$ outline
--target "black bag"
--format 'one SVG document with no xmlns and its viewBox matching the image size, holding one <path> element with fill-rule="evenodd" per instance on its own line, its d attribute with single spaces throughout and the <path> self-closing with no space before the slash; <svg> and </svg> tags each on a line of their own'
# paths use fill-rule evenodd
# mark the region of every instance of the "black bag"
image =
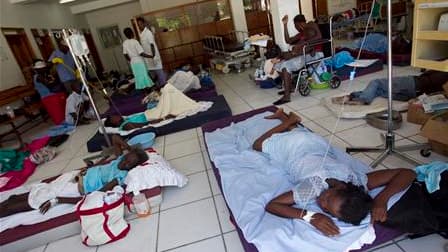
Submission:
<svg viewBox="0 0 448 252">
<path fill-rule="evenodd" d="M 400 200 L 393 205 L 388 211 L 388 218 L 382 225 L 412 234 L 411 238 L 415 238 L 435 233 L 438 233 L 446 238 L 448 227 L 448 172 L 443 172 L 440 184 L 440 189 L 432 194 L 429 194 L 424 183 L 414 182 Z"/>
</svg>

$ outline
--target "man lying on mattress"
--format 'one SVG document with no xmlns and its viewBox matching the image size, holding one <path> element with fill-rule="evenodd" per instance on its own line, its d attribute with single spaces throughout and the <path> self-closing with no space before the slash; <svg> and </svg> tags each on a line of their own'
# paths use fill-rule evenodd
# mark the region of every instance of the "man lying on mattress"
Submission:
<svg viewBox="0 0 448 252">
<path fill-rule="evenodd" d="M 54 180 L 48 183 L 39 183 L 32 186 L 30 192 L 18 195 L 13 195 L 6 200 L 0 203 L 0 218 L 19 213 L 38 209 L 43 215 L 53 206 L 58 203 L 65 204 L 76 204 L 81 198 L 80 196 L 96 191 L 106 191 L 111 190 L 114 186 L 122 184 L 129 170 L 147 161 L 148 157 L 143 150 L 135 148 L 130 148 L 120 137 L 114 136 L 113 141 L 118 154 L 117 158 L 109 163 L 81 169 L 77 175 L 73 173 L 67 173 L 60 176 Z M 120 153 L 127 148 L 128 153 L 121 155 Z"/>
<path fill-rule="evenodd" d="M 296 127 L 300 121 L 300 117 L 292 112 L 288 116 L 280 109 L 273 115 L 266 119 L 280 119 L 282 123 L 268 131 L 254 142 L 253 149 L 268 154 L 270 159 L 281 163 L 295 185 L 294 189 L 280 195 L 269 202 L 266 206 L 267 211 L 280 217 L 301 219 L 308 222 L 324 234 L 328 236 L 334 236 L 339 234 L 339 229 L 327 215 L 306 210 L 307 205 L 315 201 L 325 213 L 345 222 L 357 225 L 371 212 L 372 222 L 377 221 L 384 222 L 387 217 L 387 203 L 390 197 L 406 188 L 411 184 L 415 177 L 414 171 L 407 169 L 399 169 L 375 171 L 366 175 L 357 171 L 335 159 L 333 154 L 323 139 L 312 133 Z M 373 200 L 366 191 L 381 186 L 386 186 Z"/>
<path fill-rule="evenodd" d="M 149 124 L 154 124 L 183 115 L 191 115 L 200 112 L 202 108 L 201 104 L 208 102 L 195 102 L 172 85 L 168 83 L 161 90 L 157 98 L 157 103 L 155 107 L 148 109 L 144 112 L 132 115 L 125 118 L 124 117 L 116 115 L 106 117 L 105 126 L 108 127 L 119 128 L 119 130 L 131 130 L 144 127 Z"/>
</svg>

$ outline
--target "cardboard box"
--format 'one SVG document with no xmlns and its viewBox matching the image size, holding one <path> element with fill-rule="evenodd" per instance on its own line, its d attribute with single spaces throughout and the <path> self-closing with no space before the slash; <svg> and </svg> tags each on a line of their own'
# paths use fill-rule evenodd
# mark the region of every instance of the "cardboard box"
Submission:
<svg viewBox="0 0 448 252">
<path fill-rule="evenodd" d="M 427 120 L 433 116 L 433 114 L 431 113 L 425 113 L 422 105 L 420 104 L 416 104 L 417 99 L 413 99 L 409 101 L 407 117 L 407 121 L 413 123 L 423 125 Z"/>
<path fill-rule="evenodd" d="M 433 149 L 433 151 L 439 153 L 443 155 L 448 155 L 448 111 L 437 115 L 430 118 L 422 127 L 420 134 L 428 139 L 430 144 Z"/>
</svg>

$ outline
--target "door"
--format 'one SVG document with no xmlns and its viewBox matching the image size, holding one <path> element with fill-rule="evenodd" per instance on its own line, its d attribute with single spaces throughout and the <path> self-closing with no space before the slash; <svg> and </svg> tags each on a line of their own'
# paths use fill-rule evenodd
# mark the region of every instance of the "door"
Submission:
<svg viewBox="0 0 448 252">
<path fill-rule="evenodd" d="M 93 58 L 94 64 L 96 68 L 97 73 L 102 73 L 104 70 L 101 60 L 98 53 L 97 48 L 94 42 L 92 35 L 89 30 L 87 30 L 84 32 L 84 36 L 88 45 L 91 57 Z"/>
<path fill-rule="evenodd" d="M 31 31 L 37 44 L 42 56 L 44 61 L 47 61 L 54 50 L 55 49 L 52 41 L 48 31 L 47 29 L 31 29 Z"/>
<path fill-rule="evenodd" d="M 21 69 L 27 83 L 28 84 L 32 85 L 33 82 L 32 77 L 32 71 L 31 67 L 33 63 L 33 59 L 35 59 L 35 55 L 27 36 L 25 33 L 24 29 L 8 28 L 2 28 L 2 32 L 16 60 L 18 64 Z"/>
<path fill-rule="evenodd" d="M 329 0 L 313 0 L 313 10 L 314 18 L 318 18 L 320 16 L 328 16 L 328 8 L 327 1 Z"/>
</svg>

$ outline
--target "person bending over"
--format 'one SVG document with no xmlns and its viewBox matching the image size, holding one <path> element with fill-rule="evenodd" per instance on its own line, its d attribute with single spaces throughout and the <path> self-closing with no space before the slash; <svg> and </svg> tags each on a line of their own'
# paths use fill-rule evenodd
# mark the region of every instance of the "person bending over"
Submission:
<svg viewBox="0 0 448 252">
<path fill-rule="evenodd" d="M 95 116 L 93 109 L 90 105 L 90 101 L 87 95 L 83 91 L 79 82 L 73 82 L 71 85 L 72 92 L 66 101 L 65 116 L 65 122 L 72 125 L 77 124 L 85 124 L 89 123 L 89 119 L 93 119 Z"/>
<path fill-rule="evenodd" d="M 125 118 L 121 116 L 117 115 L 108 116 L 105 122 L 105 126 L 108 127 L 119 128 L 119 130 L 127 130 L 138 129 L 143 127 L 149 124 L 154 124 L 176 117 L 173 115 L 169 115 L 165 117 L 160 119 L 148 120 L 147 119 L 144 113 L 139 113 L 127 117 Z"/>
<path fill-rule="evenodd" d="M 384 222 L 387 218 L 387 203 L 390 197 L 408 187 L 415 178 L 415 174 L 412 170 L 404 169 L 399 169 L 376 171 L 365 174 L 336 159 L 334 151 L 330 147 L 326 153 L 328 143 L 322 138 L 310 132 L 296 127 L 300 121 L 300 117 L 292 112 L 288 116 L 280 109 L 272 116 L 266 119 L 279 119 L 283 122 L 264 134 L 254 142 L 253 149 L 267 154 L 271 160 L 275 161 L 285 167 L 292 183 L 296 185 L 293 189 L 278 196 L 269 202 L 265 208 L 268 212 L 281 217 L 300 219 L 307 221 L 325 235 L 334 236 L 339 234 L 339 230 L 330 217 L 334 217 L 342 221 L 358 226 L 371 211 L 372 221 Z M 386 186 L 373 200 L 366 191 L 381 186 Z M 307 210 L 307 204 L 314 202 L 322 209 L 322 213 L 315 213 Z"/>
<path fill-rule="evenodd" d="M 290 96 L 292 85 L 292 72 L 299 70 L 304 67 L 305 63 L 304 57 L 308 55 L 303 55 L 303 47 L 308 44 L 316 41 L 322 38 L 321 33 L 317 24 L 313 22 L 307 23 L 304 15 L 301 14 L 294 17 L 294 26 L 299 32 L 297 35 L 290 37 L 288 31 L 287 25 L 288 21 L 288 15 L 284 16 L 282 20 L 284 27 L 284 34 L 286 43 L 293 46 L 292 51 L 283 54 L 278 60 L 274 62 L 276 71 L 278 71 L 284 82 L 284 91 L 280 93 L 284 96 L 273 104 L 278 105 L 290 102 Z M 318 51 L 322 50 L 320 46 L 316 46 L 314 50 Z M 311 51 L 306 53 L 311 53 L 310 56 L 314 57 L 314 55 Z"/>
<path fill-rule="evenodd" d="M 147 161 L 149 156 L 141 149 L 130 148 L 120 137 L 113 138 L 114 145 L 120 152 L 124 149 L 128 150 L 127 154 L 121 155 L 109 163 L 81 169 L 79 173 L 73 172 L 64 174 L 49 183 L 40 183 L 32 186 L 30 192 L 18 195 L 13 195 L 6 200 L 0 203 L 0 218 L 19 213 L 38 209 L 43 215 L 54 205 L 59 203 L 64 204 L 75 204 L 82 198 L 81 195 L 85 195 L 98 190 L 104 192 L 112 189 L 117 185 L 122 185 L 129 170 Z"/>
<path fill-rule="evenodd" d="M 412 76 L 394 77 L 392 80 L 392 99 L 402 101 L 406 101 L 419 96 L 422 94 L 428 94 L 441 91 L 443 90 L 443 85 L 448 82 L 448 73 L 430 70 L 418 76 Z M 377 97 L 381 97 L 388 98 L 388 81 L 387 77 L 382 79 L 377 79 L 370 81 L 368 85 L 364 90 L 353 92 L 348 95 L 332 98 L 332 102 L 336 104 L 361 105 L 368 105 Z"/>
</svg>

